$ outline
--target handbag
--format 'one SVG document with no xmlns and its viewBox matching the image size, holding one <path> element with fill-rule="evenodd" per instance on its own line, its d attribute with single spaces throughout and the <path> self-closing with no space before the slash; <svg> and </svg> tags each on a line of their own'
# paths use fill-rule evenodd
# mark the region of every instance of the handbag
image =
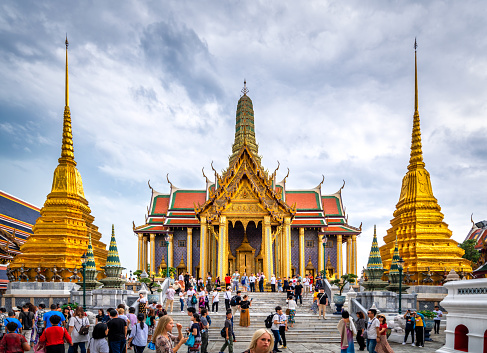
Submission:
<svg viewBox="0 0 487 353">
<path fill-rule="evenodd" d="M 151 341 L 148 345 L 148 349 L 151 350 L 156 350 L 156 348 L 155 343 Z"/>
<path fill-rule="evenodd" d="M 286 315 L 290 315 L 290 309 L 288 309 L 290 308 L 286 309 Z"/>
<path fill-rule="evenodd" d="M 77 330 L 79 335 L 87 335 L 89 332 L 89 325 L 83 326 L 82 327 L 83 322 L 83 318 L 80 324 L 81 326 L 79 330 Z M 76 321 L 79 323 L 78 317 L 77 319 L 76 317 Z"/>
<path fill-rule="evenodd" d="M 189 347 L 193 347 L 195 342 L 195 338 L 192 333 L 190 333 L 188 339 L 184 344 Z"/>
<path fill-rule="evenodd" d="M 34 352 L 37 353 L 46 353 L 46 347 L 45 342 L 41 342 L 39 341 L 34 347 Z"/>
</svg>

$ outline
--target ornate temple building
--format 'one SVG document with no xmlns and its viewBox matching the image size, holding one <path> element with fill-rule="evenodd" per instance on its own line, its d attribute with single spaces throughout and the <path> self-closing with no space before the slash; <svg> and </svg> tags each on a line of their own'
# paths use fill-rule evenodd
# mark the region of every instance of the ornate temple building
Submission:
<svg viewBox="0 0 487 353">
<path fill-rule="evenodd" d="M 202 277 L 208 273 L 221 278 L 237 269 L 248 274 L 263 271 L 268 280 L 272 274 L 282 277 L 307 273 L 315 275 L 326 267 L 329 276 L 351 273 L 357 274 L 357 248 L 356 237 L 361 233 L 361 229 L 348 225 L 341 194 L 343 187 L 334 194 L 322 195 L 322 182 L 312 189 L 302 190 L 291 190 L 286 188 L 286 180 L 289 174 L 282 180 L 278 181 L 275 176 L 279 167 L 271 174 L 262 166 L 255 137 L 254 114 L 253 105 L 244 81 L 243 94 L 237 103 L 235 136 L 228 168 L 220 174 L 215 171 L 213 181 L 206 177 L 203 170 L 205 187 L 200 190 L 179 189 L 168 180 L 170 187 L 169 193 L 159 193 L 151 187 L 151 197 L 145 224 L 134 228 L 134 232 L 138 237 L 138 269 L 157 275 L 168 266 L 176 268 L 178 273 L 189 272 L 198 277 Z M 343 269 L 342 243 L 346 243 L 347 268 Z M 324 248 L 323 243 L 324 237 L 327 241 Z"/>
<path fill-rule="evenodd" d="M 444 221 L 444 216 L 441 212 L 441 208 L 433 194 L 430 177 L 423 160 L 418 102 L 417 59 L 417 54 L 415 49 L 415 109 L 414 113 L 410 159 L 407 172 L 402 181 L 401 193 L 391 223 L 391 227 L 383 238 L 385 243 L 380 249 L 381 256 L 385 268 L 390 268 L 397 239 L 399 253 L 405 262 L 404 271 L 410 273 L 410 283 L 423 284 L 440 284 L 443 280 L 443 274 L 453 269 L 457 272 L 472 272 L 470 261 L 462 258 L 464 252 L 451 237 L 452 233 Z"/>
<path fill-rule="evenodd" d="M 98 271 L 105 265 L 108 252 L 105 245 L 100 241 L 101 235 L 97 228 L 93 223 L 94 219 L 84 194 L 81 176 L 76 167 L 74 156 L 73 141 L 69 103 L 68 66 L 68 42 L 66 38 L 66 47 L 65 102 L 61 156 L 58 160 L 59 164 L 55 170 L 53 180 L 51 192 L 40 211 L 40 216 L 35 222 L 33 233 L 20 248 L 21 254 L 17 255 L 10 266 L 15 280 L 35 280 L 44 276 L 49 280 L 69 280 L 81 266 L 81 256 L 87 250 L 90 234 Z"/>
</svg>

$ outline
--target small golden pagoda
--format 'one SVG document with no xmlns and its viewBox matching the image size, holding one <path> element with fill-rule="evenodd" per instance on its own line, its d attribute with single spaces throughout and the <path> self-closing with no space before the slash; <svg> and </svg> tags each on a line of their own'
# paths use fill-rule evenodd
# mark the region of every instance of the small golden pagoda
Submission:
<svg viewBox="0 0 487 353">
<path fill-rule="evenodd" d="M 105 244 L 100 241 L 101 234 L 93 223 L 94 219 L 84 194 L 82 180 L 74 159 L 73 142 L 69 102 L 68 67 L 68 42 L 66 37 L 66 48 L 65 101 L 61 158 L 57 159 L 59 163 L 54 173 L 52 188 L 33 228 L 33 233 L 21 247 L 22 254 L 18 255 L 10 265 L 11 269 L 19 275 L 23 273 L 22 279 L 28 277 L 30 281 L 35 280 L 36 274 L 43 273 L 47 281 L 58 280 L 69 281 L 69 277 L 81 267 L 81 257 L 88 247 L 90 233 L 97 270 L 102 271 L 101 267 L 105 266 L 108 252 Z"/>
<path fill-rule="evenodd" d="M 403 179 L 400 197 L 391 221 L 391 227 L 384 238 L 385 244 L 380 249 L 381 257 L 385 267 L 390 269 L 397 237 L 398 252 L 404 261 L 404 272 L 408 271 L 411 275 L 410 282 L 421 285 L 432 284 L 438 284 L 442 281 L 445 270 L 453 269 L 457 272 L 472 272 L 470 261 L 463 258 L 464 250 L 458 247 L 458 243 L 451 238 L 452 232 L 448 229 L 448 225 L 443 221 L 444 216 L 441 212 L 441 208 L 433 194 L 430 177 L 423 161 L 418 103 L 417 58 L 417 45 L 415 40 L 415 107 L 413 123 L 411 151 L 408 171 Z"/>
</svg>

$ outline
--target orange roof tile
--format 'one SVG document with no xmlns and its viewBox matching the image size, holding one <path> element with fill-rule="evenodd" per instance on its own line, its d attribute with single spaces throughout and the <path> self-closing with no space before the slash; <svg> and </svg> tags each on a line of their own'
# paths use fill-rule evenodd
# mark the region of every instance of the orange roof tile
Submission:
<svg viewBox="0 0 487 353">
<path fill-rule="evenodd" d="M 204 204 L 206 200 L 206 192 L 204 191 L 178 190 L 174 192 L 172 198 L 171 209 L 189 209 L 194 210 L 194 204 Z"/>
<path fill-rule="evenodd" d="M 341 211 L 341 207 L 339 206 L 339 202 L 338 198 L 334 197 L 330 196 L 332 197 L 324 197 L 322 198 L 323 208 L 325 212 L 325 215 L 342 215 Z"/>
<path fill-rule="evenodd" d="M 314 191 L 286 191 L 286 203 L 291 206 L 296 203 L 296 209 L 320 209 L 319 202 L 319 194 Z"/>
<path fill-rule="evenodd" d="M 169 195 L 160 195 L 155 197 L 153 204 L 152 214 L 166 214 L 168 209 L 169 201 Z"/>
</svg>

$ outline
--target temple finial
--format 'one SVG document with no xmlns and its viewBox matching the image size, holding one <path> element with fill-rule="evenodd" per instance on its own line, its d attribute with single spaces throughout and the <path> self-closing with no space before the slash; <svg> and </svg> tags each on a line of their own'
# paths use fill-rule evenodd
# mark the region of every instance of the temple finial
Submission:
<svg viewBox="0 0 487 353">
<path fill-rule="evenodd" d="M 414 50 L 415 48 L 415 102 L 413 122 L 412 140 L 411 147 L 410 162 L 408 168 L 410 171 L 418 166 L 424 167 L 422 152 L 421 134 L 420 127 L 419 107 L 418 102 L 418 89 L 417 66 L 417 42 L 415 38 Z"/>
<path fill-rule="evenodd" d="M 65 82 L 65 106 L 69 107 L 69 89 L 68 70 L 68 49 L 69 43 L 67 37 L 67 33 L 65 42 L 66 48 L 66 55 Z"/>
<path fill-rule="evenodd" d="M 247 94 L 249 91 L 247 87 L 246 86 L 246 79 L 244 79 L 244 86 L 242 90 L 241 91 L 244 95 L 248 95 Z"/>
<path fill-rule="evenodd" d="M 68 47 L 69 43 L 66 34 L 65 46 L 66 44 L 66 56 L 65 79 L 65 104 L 63 126 L 62 148 L 61 157 L 59 163 L 67 162 L 77 164 L 74 160 L 74 150 L 73 146 L 71 120 L 69 105 L 69 91 L 68 68 Z"/>
</svg>

